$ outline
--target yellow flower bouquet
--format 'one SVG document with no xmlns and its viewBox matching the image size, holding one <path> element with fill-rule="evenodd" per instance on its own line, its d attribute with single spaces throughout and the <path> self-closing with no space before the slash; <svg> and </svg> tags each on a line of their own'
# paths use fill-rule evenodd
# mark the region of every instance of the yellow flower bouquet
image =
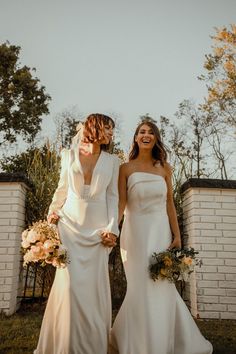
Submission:
<svg viewBox="0 0 236 354">
<path fill-rule="evenodd" d="M 191 248 L 178 249 L 176 248 L 159 253 L 153 253 L 151 257 L 149 268 L 150 277 L 155 281 L 159 279 L 167 279 L 171 282 L 174 282 L 178 280 L 182 280 L 186 281 L 189 279 L 189 275 L 194 271 L 194 267 L 197 265 L 201 266 L 202 261 L 196 258 L 196 254 L 199 253 L 193 249 L 195 248 L 189 247 Z"/>
<path fill-rule="evenodd" d="M 47 264 L 51 264 L 55 267 L 60 268 L 64 268 L 68 262 L 68 257 L 66 248 L 62 245 L 59 236 L 56 225 L 50 223 L 49 225 L 47 221 L 39 221 L 34 223 L 27 229 L 22 232 L 22 240 L 21 245 L 23 250 L 24 256 L 24 261 L 23 265 L 25 266 L 30 263 L 37 263 L 43 266 Z"/>
</svg>

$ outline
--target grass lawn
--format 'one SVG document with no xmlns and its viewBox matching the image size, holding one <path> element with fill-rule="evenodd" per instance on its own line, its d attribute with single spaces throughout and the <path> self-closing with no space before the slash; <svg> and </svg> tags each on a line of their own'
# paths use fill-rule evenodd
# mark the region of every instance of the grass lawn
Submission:
<svg viewBox="0 0 236 354">
<path fill-rule="evenodd" d="M 40 328 L 45 305 L 46 304 L 23 304 L 18 312 L 12 316 L 8 317 L 1 315 L 0 318 L 0 354 L 32 354 L 36 347 Z M 214 354 L 236 354 L 236 320 L 198 320 L 197 324 L 204 336 L 212 342 L 214 349 Z"/>
</svg>

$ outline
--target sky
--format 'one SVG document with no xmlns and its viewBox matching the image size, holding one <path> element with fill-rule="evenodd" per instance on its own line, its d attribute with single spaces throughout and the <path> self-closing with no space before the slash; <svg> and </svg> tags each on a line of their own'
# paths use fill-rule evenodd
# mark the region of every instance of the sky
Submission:
<svg viewBox="0 0 236 354">
<path fill-rule="evenodd" d="M 49 107 L 51 114 L 43 119 L 43 135 L 51 137 L 55 131 L 53 120 L 55 115 L 73 106 L 85 117 L 93 111 L 117 116 L 121 124 L 122 143 L 127 146 L 131 141 L 139 116 L 148 113 L 158 121 L 160 114 L 172 118 L 182 100 L 191 99 L 198 103 L 202 101 L 206 91 L 205 84 L 196 78 L 204 72 L 203 66 L 205 54 L 210 53 L 213 42 L 210 37 L 215 33 L 214 27 L 228 26 L 236 21 L 236 0 L 96 0 L 0 0 L 0 43 L 7 41 L 21 47 L 20 61 L 24 65 L 36 68 L 36 75 L 52 98 Z"/>
</svg>

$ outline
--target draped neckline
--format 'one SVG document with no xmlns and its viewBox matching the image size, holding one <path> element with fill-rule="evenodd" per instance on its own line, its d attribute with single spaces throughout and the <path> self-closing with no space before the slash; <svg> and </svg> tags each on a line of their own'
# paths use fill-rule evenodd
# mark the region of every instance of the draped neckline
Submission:
<svg viewBox="0 0 236 354">
<path fill-rule="evenodd" d="M 100 154 L 96 162 L 92 171 L 90 184 L 87 186 L 92 186 L 94 178 L 96 174 L 96 172 L 101 162 L 103 155 L 103 150 L 101 150 Z M 75 159 L 79 168 L 81 174 L 83 178 L 83 185 L 85 185 L 85 181 L 84 174 L 82 166 L 80 159 L 79 152 L 79 148 L 76 152 L 75 150 Z"/>
</svg>

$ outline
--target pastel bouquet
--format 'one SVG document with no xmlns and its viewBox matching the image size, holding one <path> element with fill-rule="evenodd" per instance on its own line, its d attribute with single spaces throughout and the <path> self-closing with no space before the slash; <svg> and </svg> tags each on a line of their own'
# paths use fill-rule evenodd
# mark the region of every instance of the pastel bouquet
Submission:
<svg viewBox="0 0 236 354">
<path fill-rule="evenodd" d="M 195 255 L 199 253 L 193 249 L 195 248 L 189 247 L 191 248 L 178 249 L 176 248 L 159 253 L 153 253 L 151 257 L 149 268 L 150 277 L 155 281 L 159 279 L 166 279 L 170 281 L 170 282 L 174 282 L 178 280 L 182 280 L 187 281 L 189 278 L 190 274 L 194 271 L 194 267 L 197 265 L 201 266 L 202 262 Z"/>
<path fill-rule="evenodd" d="M 50 264 L 58 268 L 64 268 L 68 262 L 68 256 L 66 248 L 62 245 L 59 236 L 56 225 L 50 224 L 46 221 L 41 221 L 41 220 L 34 223 L 27 229 L 22 232 L 22 240 L 21 245 L 23 250 L 24 256 L 23 255 L 24 261 L 23 265 L 25 266 L 30 263 L 37 263 L 43 266 Z"/>
</svg>

